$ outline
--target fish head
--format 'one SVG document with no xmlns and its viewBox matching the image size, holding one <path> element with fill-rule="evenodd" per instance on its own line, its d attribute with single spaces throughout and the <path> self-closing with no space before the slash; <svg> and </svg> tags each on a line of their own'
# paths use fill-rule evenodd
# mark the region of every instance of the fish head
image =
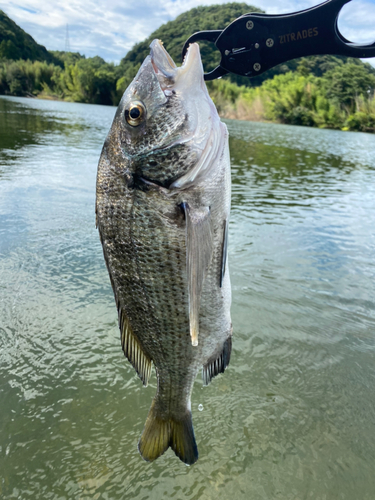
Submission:
<svg viewBox="0 0 375 500">
<path fill-rule="evenodd" d="M 151 45 L 151 54 L 145 59 L 136 76 L 125 92 L 120 102 L 110 134 L 113 134 L 132 174 L 149 181 L 168 188 L 189 172 L 199 161 L 206 148 L 212 129 L 220 124 L 216 109 L 210 98 L 204 81 L 202 64 L 198 44 L 191 44 L 181 67 L 177 67 L 159 40 L 154 40 Z"/>
</svg>

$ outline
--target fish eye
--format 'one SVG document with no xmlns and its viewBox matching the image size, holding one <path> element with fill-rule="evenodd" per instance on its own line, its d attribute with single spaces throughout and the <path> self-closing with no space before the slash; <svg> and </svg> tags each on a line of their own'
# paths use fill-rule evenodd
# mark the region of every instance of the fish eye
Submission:
<svg viewBox="0 0 375 500">
<path fill-rule="evenodd" d="M 133 101 L 129 106 L 129 107 L 125 109 L 125 118 L 128 124 L 134 127 L 135 127 L 140 125 L 144 118 L 145 112 L 145 108 L 143 104 L 141 102 L 137 101 Z"/>
</svg>

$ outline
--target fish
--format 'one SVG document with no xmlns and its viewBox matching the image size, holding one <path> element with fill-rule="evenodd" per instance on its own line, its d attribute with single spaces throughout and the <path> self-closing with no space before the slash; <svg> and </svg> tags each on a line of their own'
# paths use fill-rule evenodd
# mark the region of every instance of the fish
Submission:
<svg viewBox="0 0 375 500">
<path fill-rule="evenodd" d="M 152 462 L 170 447 L 181 461 L 188 465 L 194 464 L 199 456 L 192 422 L 191 395 L 196 376 L 201 370 L 204 386 L 228 367 L 232 350 L 231 289 L 228 267 L 228 228 L 231 198 L 230 162 L 227 127 L 221 121 L 205 85 L 199 46 L 191 43 L 182 65 L 178 68 L 159 39 L 150 44 L 150 54 L 146 57 L 137 74 L 123 95 L 103 147 L 98 166 L 96 194 L 96 219 L 104 256 L 116 302 L 123 352 L 146 387 L 154 365 L 157 378 L 157 391 L 152 403 L 137 447 L 144 460 Z"/>
</svg>

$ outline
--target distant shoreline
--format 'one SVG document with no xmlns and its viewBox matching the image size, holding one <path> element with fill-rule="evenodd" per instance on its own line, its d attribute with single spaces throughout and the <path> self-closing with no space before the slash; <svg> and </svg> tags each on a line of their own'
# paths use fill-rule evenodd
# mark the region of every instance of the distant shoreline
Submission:
<svg viewBox="0 0 375 500">
<path fill-rule="evenodd" d="M 318 127 L 310 125 L 296 124 L 286 123 L 282 121 L 272 120 L 266 119 L 262 116 L 258 114 L 255 114 L 251 107 L 248 110 L 241 108 L 237 111 L 232 107 L 224 109 L 218 109 L 219 116 L 223 119 L 245 121 L 256 123 L 256 122 L 273 124 L 302 126 L 310 128 L 316 128 L 331 129 L 345 132 L 349 131 L 354 132 L 371 133 L 369 134 L 375 133 L 375 129 L 365 130 L 352 130 L 347 127 L 340 128 L 336 127 Z M 100 104 L 86 103 L 70 101 L 53 96 L 48 95 L 42 96 L 43 95 L 36 96 L 32 95 L 24 96 L 0 95 L 0 97 L 20 98 L 29 99 L 34 99 L 52 101 L 74 104 L 82 104 L 103 106 Z M 117 107 L 108 105 L 107 105 L 107 107 Z"/>
</svg>

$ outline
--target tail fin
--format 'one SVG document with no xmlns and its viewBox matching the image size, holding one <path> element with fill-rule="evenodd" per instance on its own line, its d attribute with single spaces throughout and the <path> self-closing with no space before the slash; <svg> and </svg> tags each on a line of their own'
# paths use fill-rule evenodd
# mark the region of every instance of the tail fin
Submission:
<svg viewBox="0 0 375 500">
<path fill-rule="evenodd" d="M 141 438 L 138 445 L 139 452 L 144 460 L 149 461 L 153 461 L 163 454 L 170 446 L 178 457 L 187 465 L 191 465 L 197 461 L 198 457 L 198 451 L 194 434 L 191 411 L 187 410 L 184 416 L 180 418 L 172 417 L 168 419 L 164 419 L 159 416 L 154 398 L 151 406 Z"/>
</svg>

